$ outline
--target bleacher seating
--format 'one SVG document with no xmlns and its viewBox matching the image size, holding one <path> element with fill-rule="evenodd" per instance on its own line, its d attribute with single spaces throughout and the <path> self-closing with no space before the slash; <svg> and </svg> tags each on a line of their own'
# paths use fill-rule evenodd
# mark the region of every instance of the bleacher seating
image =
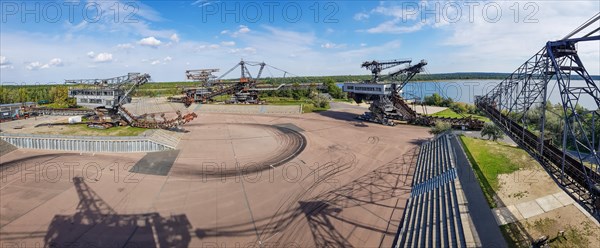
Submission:
<svg viewBox="0 0 600 248">
<path fill-rule="evenodd" d="M 457 176 L 453 151 L 448 135 L 442 135 L 422 145 L 415 169 L 411 194 L 404 212 L 404 216 L 397 237 L 395 247 L 467 247 L 459 205 L 462 200 L 462 192 L 458 192 L 455 183 Z"/>
</svg>

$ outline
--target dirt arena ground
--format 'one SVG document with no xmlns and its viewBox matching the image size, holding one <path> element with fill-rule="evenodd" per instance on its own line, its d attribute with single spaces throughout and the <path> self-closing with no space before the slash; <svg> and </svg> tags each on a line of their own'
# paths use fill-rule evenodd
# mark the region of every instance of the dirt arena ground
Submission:
<svg viewBox="0 0 600 248">
<path fill-rule="evenodd" d="M 203 114 L 185 127 L 187 131 L 175 151 L 150 154 L 80 154 L 25 150 L 17 150 L 0 158 L 0 247 L 41 247 L 45 246 L 100 247 L 390 247 L 409 196 L 412 171 L 417 152 L 417 144 L 430 137 L 427 128 L 408 126 L 389 127 L 353 120 L 354 113 L 362 113 L 359 109 L 337 108 L 331 111 L 290 116 Z"/>
</svg>

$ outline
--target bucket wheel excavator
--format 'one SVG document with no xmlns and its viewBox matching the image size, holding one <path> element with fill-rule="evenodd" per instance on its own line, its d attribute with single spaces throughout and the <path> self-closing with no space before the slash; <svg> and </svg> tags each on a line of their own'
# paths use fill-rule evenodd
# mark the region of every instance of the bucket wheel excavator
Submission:
<svg viewBox="0 0 600 248">
<path fill-rule="evenodd" d="M 298 84 L 293 86 L 289 84 L 281 84 L 277 86 L 261 83 L 263 73 L 266 70 L 267 75 L 271 73 L 271 70 L 283 73 L 282 78 L 290 76 L 300 77 L 294 74 L 267 64 L 263 62 L 257 62 L 240 60 L 240 62 L 220 76 L 215 76 L 211 74 L 220 70 L 218 69 L 199 69 L 186 71 L 186 77 L 188 80 L 200 82 L 199 87 L 187 88 L 182 89 L 184 96 L 180 97 L 171 97 L 168 101 L 184 103 L 187 108 L 194 102 L 201 103 L 206 103 L 216 101 L 218 96 L 228 95 L 231 97 L 224 103 L 234 103 L 257 104 L 262 103 L 259 98 L 259 92 L 264 91 L 275 91 L 292 87 L 299 88 L 297 87 L 306 88 L 312 87 L 319 88 L 325 87 L 320 84 Z M 240 77 L 235 79 L 223 79 L 238 68 L 240 69 Z M 254 77 L 249 68 L 252 67 L 259 67 L 257 72 Z"/>
<path fill-rule="evenodd" d="M 261 76 L 264 69 L 267 65 L 263 62 L 253 62 L 241 60 L 240 62 L 219 77 L 212 75 L 213 71 L 218 73 L 219 69 L 208 69 L 186 70 L 186 77 L 188 80 L 197 81 L 201 83 L 200 87 L 183 89 L 185 96 L 177 98 L 168 99 L 173 102 L 182 102 L 188 108 L 193 102 L 206 103 L 214 100 L 215 97 L 223 95 L 233 95 L 229 101 L 230 103 L 258 103 L 258 92 L 254 89 Z M 227 82 L 222 79 L 238 68 L 240 68 L 241 74 L 239 80 L 232 82 Z M 255 78 L 251 74 L 247 66 L 259 66 L 260 68 Z"/>
<path fill-rule="evenodd" d="M 126 109 L 124 105 L 131 102 L 131 94 L 139 87 L 149 82 L 151 78 L 148 74 L 134 73 L 126 74 L 128 75 L 105 79 L 88 79 L 64 80 L 68 84 L 76 84 L 82 87 L 74 87 L 69 90 L 69 97 L 75 97 L 78 105 L 94 109 L 94 114 L 89 118 L 88 127 L 104 129 L 116 126 L 121 126 L 128 125 L 134 127 L 161 129 L 167 129 L 176 128 L 192 120 L 198 116 L 194 113 L 183 114 L 178 110 L 176 111 L 177 117 L 173 119 L 167 119 L 163 113 L 161 121 L 154 118 L 154 114 L 145 114 L 141 116 L 136 116 Z"/>
<path fill-rule="evenodd" d="M 418 113 L 412 109 L 402 96 L 402 91 L 404 87 L 415 75 L 424 71 L 427 61 L 423 60 L 416 64 L 411 65 L 412 59 L 397 59 L 399 60 L 377 61 L 366 61 L 361 66 L 372 72 L 372 79 L 361 83 L 344 83 L 343 90 L 358 103 L 365 101 L 370 102 L 369 112 L 359 116 L 359 119 L 386 125 L 394 125 L 399 121 L 417 125 L 432 126 L 438 121 L 448 122 L 455 128 L 461 128 L 477 130 L 482 128 L 484 123 L 481 121 L 470 117 L 456 118 L 442 118 L 423 115 Z M 403 67 L 385 75 L 381 75 L 382 71 L 403 65 Z"/>
</svg>

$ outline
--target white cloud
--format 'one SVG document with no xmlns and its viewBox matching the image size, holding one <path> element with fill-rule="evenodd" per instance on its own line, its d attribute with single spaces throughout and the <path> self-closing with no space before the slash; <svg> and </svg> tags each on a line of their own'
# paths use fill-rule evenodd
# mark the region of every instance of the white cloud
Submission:
<svg viewBox="0 0 600 248">
<path fill-rule="evenodd" d="M 179 27 L 175 30 L 165 29 L 155 30 L 161 24 L 145 22 L 155 28 L 142 32 L 122 24 L 98 28 L 99 24 L 90 23 L 83 30 L 70 36 L 57 32 L 41 33 L 27 30 L 19 31 L 2 30 L 2 55 L 15 66 L 14 70 L 2 70 L 2 80 L 48 82 L 59 81 L 71 72 L 73 77 L 88 75 L 101 78 L 115 76 L 115 72 L 126 70 L 148 72 L 157 81 L 179 80 L 181 68 L 185 68 L 188 61 L 194 67 L 208 66 L 229 69 L 241 58 L 251 61 L 262 61 L 298 75 L 325 75 L 364 74 L 368 72 L 356 68 L 364 60 L 390 58 L 392 50 L 400 57 L 411 57 L 416 60 L 423 58 L 431 61 L 427 69 L 433 72 L 472 71 L 512 71 L 538 50 L 548 40 L 560 38 L 587 19 L 591 11 L 599 9 L 597 3 L 589 2 L 550 3 L 543 2 L 536 17 L 541 23 L 534 24 L 522 23 L 524 16 L 521 11 L 521 22 L 516 24 L 502 23 L 485 23 L 481 15 L 481 7 L 476 12 L 476 21 L 472 23 L 462 22 L 436 26 L 435 22 L 422 27 L 422 38 L 384 33 L 373 35 L 366 31 L 396 18 L 388 8 L 389 15 L 379 14 L 386 11 L 382 8 L 371 12 L 368 8 L 364 13 L 370 16 L 365 22 L 349 21 L 365 31 L 342 41 L 326 35 L 326 26 L 320 29 L 303 26 L 277 28 L 266 25 L 249 25 L 250 32 L 243 34 L 239 32 L 242 28 L 237 24 L 220 29 L 194 40 L 183 38 L 175 45 L 168 47 L 168 43 L 176 44 L 169 38 L 184 31 Z M 580 55 L 591 74 L 598 74 L 598 53 L 588 55 L 582 42 L 579 46 Z M 158 49 L 152 49 L 151 55 L 137 43 L 144 37 L 153 37 L 161 42 Z M 49 60 L 60 55 L 65 68 L 41 69 Z M 112 53 L 112 63 L 93 63 L 95 57 L 102 52 Z M 403 31 L 421 21 L 411 20 L 404 22 L 400 21 L 390 28 L 405 27 Z M 512 14 L 504 4 L 502 20 L 513 21 Z M 122 50 L 119 43 L 135 46 L 133 50 Z M 346 47 L 327 49 L 320 46 L 336 47 L 336 43 L 347 43 Z M 43 72 L 29 73 L 25 66 L 31 64 L 31 69 L 37 68 Z M 235 41 L 235 46 L 227 46 L 221 41 Z M 236 31 L 239 39 L 229 38 Z M 154 60 L 160 60 L 158 65 L 150 66 Z M 89 51 L 94 51 L 91 57 L 86 56 Z M 165 61 L 165 57 L 173 57 L 171 61 Z M 386 2 L 388 6 L 399 2 Z M 336 34 L 345 30 L 334 30 Z M 150 59 L 141 63 L 142 58 Z M 547 9 L 547 5 L 556 6 Z M 219 39 L 212 39 L 217 34 Z M 453 58 L 449 63 L 447 57 Z"/>
<path fill-rule="evenodd" d="M 87 53 L 87 56 L 90 58 L 94 58 L 95 57 L 95 53 L 92 51 L 91 51 Z"/>
<path fill-rule="evenodd" d="M 251 54 L 255 54 L 256 52 L 256 48 L 250 47 L 246 47 L 242 49 L 236 48 L 237 49 L 232 49 L 228 52 L 230 53 L 235 54 L 244 54 L 248 55 Z"/>
<path fill-rule="evenodd" d="M 220 43 L 222 46 L 235 46 L 236 43 L 233 41 L 224 41 Z"/>
<path fill-rule="evenodd" d="M 400 4 L 394 2 L 390 3 L 382 2 L 376 7 L 366 13 L 362 12 L 355 14 L 354 19 L 359 21 L 370 18 L 372 16 L 381 16 L 386 20 L 373 27 L 364 30 L 358 30 L 356 31 L 371 33 L 398 34 L 416 32 L 429 25 L 435 27 L 443 25 L 440 20 L 435 19 L 442 15 L 441 11 L 435 14 L 435 8 L 425 1 L 421 1 L 420 3 L 408 2 L 409 3 L 403 2 Z M 421 10 L 432 10 L 427 14 L 421 15 Z M 452 8 L 448 7 L 446 12 L 451 12 Z M 427 17 L 429 18 L 423 18 L 423 16 Z"/>
<path fill-rule="evenodd" d="M 154 37 L 152 35 L 151 37 L 147 37 L 142 39 L 139 41 L 138 42 L 139 45 L 154 47 L 158 47 L 162 42 Z"/>
<path fill-rule="evenodd" d="M 43 69 L 47 69 L 53 67 L 59 67 L 63 65 L 63 63 L 61 59 L 59 58 L 53 58 L 47 63 L 45 63 L 45 64 L 38 61 L 31 62 L 26 65 L 26 69 L 31 71 L 36 70 Z"/>
<path fill-rule="evenodd" d="M 247 26 L 243 25 L 240 25 L 239 28 L 238 32 L 244 34 L 242 33 L 246 33 L 250 32 L 250 30 Z"/>
<path fill-rule="evenodd" d="M 387 21 L 382 23 L 375 27 L 367 29 L 366 32 L 371 33 L 382 33 L 395 34 L 410 33 L 421 30 L 425 25 L 426 27 L 427 22 L 416 22 L 415 24 L 407 26 L 403 25 L 399 25 L 399 21 L 397 20 L 393 20 L 391 21 Z"/>
<path fill-rule="evenodd" d="M 359 21 L 364 20 L 369 18 L 369 15 L 365 13 L 361 12 L 354 14 L 354 19 Z"/>
<path fill-rule="evenodd" d="M 322 46 L 320 47 L 327 49 L 341 48 L 345 47 L 345 44 L 337 44 L 328 42 L 320 45 Z"/>
<path fill-rule="evenodd" d="M 63 26 L 68 34 L 83 34 L 92 35 L 100 33 L 121 34 L 130 34 L 145 37 L 151 36 L 168 39 L 175 31 L 168 29 L 157 29 L 153 22 L 160 22 L 165 20 L 160 15 L 159 11 L 155 10 L 141 1 L 135 1 L 135 11 L 128 9 L 124 10 L 120 15 L 116 16 L 113 14 L 103 14 L 99 15 L 97 21 L 95 13 L 87 17 L 94 19 L 94 22 L 83 20 L 77 23 L 73 23 L 65 21 Z M 101 10 L 105 13 L 113 11 L 117 6 L 123 7 L 128 5 L 127 1 L 118 0 L 108 1 L 96 1 L 86 0 L 79 4 L 91 3 L 95 5 L 95 9 Z"/>
<path fill-rule="evenodd" d="M 377 14 L 385 16 L 392 17 L 399 19 L 403 21 L 411 20 L 415 20 L 419 17 L 421 17 L 419 10 L 424 10 L 435 9 L 429 5 L 426 1 L 422 1 L 418 6 L 413 3 L 409 4 L 395 5 L 388 5 L 387 7 L 385 2 L 381 2 L 380 5 L 370 11 L 371 14 Z M 451 10 L 448 6 L 448 12 Z M 367 19 L 369 16 L 367 14 Z"/>
<path fill-rule="evenodd" d="M 216 1 L 202 0 L 198 0 L 194 2 L 190 5 L 197 5 L 199 7 L 203 7 L 207 5 L 214 4 L 216 4 L 220 2 L 221 1 Z"/>
<path fill-rule="evenodd" d="M 9 62 L 8 59 L 4 56 L 0 56 L 0 65 L 8 65 L 10 64 L 10 60 Z"/>
<path fill-rule="evenodd" d="M 130 43 L 122 43 L 124 44 L 119 44 L 118 43 L 117 48 L 122 49 L 132 49 L 135 47 Z"/>
<path fill-rule="evenodd" d="M 239 25 L 238 30 L 230 34 L 232 35 L 229 36 L 236 38 L 234 37 L 238 37 L 241 34 L 245 34 L 251 32 L 251 30 L 248 26 L 244 25 Z M 226 34 L 230 32 L 228 30 L 224 30 L 220 32 L 222 33 L 220 34 Z"/>
<path fill-rule="evenodd" d="M 53 60 L 52 58 L 48 64 L 50 66 L 62 66 L 63 64 L 62 60 L 59 58 L 53 58 Z"/>
<path fill-rule="evenodd" d="M 381 56 L 384 55 L 388 57 L 389 51 L 397 50 L 401 47 L 401 43 L 399 40 L 395 40 L 389 42 L 377 45 L 378 46 L 362 47 L 357 49 L 347 50 L 337 52 L 336 57 L 342 59 L 351 60 L 364 60 L 364 58 L 371 58 L 377 55 Z"/>
<path fill-rule="evenodd" d="M 360 43 L 360 46 L 363 47 L 367 46 L 367 44 L 365 43 Z"/>
<path fill-rule="evenodd" d="M 97 63 L 102 63 L 111 62 L 113 59 L 113 54 L 109 53 L 100 53 L 95 56 L 94 55 L 93 61 Z"/>
<path fill-rule="evenodd" d="M 442 26 L 440 29 L 448 34 L 439 43 L 443 49 L 448 50 L 443 56 L 455 58 L 456 62 L 448 65 L 446 70 L 460 70 L 475 65 L 479 71 L 500 71 L 511 72 L 542 48 L 547 41 L 560 39 L 596 13 L 600 6 L 600 2 L 588 1 L 571 1 L 566 6 L 563 2 L 549 1 L 533 2 L 539 10 L 536 14 L 530 17 L 533 22 L 524 22 L 526 15 L 516 15 L 511 11 L 504 12 L 497 22 L 488 21 L 491 17 L 476 15 L 472 23 L 467 17 L 458 22 Z M 587 52 L 595 53 L 595 59 L 583 61 L 591 74 L 596 74 L 600 72 L 600 64 L 597 58 L 600 54 L 600 47 L 597 42 L 583 42 L 578 44 L 580 57 Z M 513 3 L 500 1 L 495 3 L 499 5 L 501 9 L 510 9 Z M 589 43 L 593 44 L 589 47 L 585 47 Z M 516 17 L 519 22 L 514 22 Z"/>
<path fill-rule="evenodd" d="M 155 65 L 160 64 L 161 61 L 159 60 L 155 60 L 151 62 L 151 65 Z"/>
<path fill-rule="evenodd" d="M 175 33 L 170 36 L 170 40 L 176 43 L 179 43 L 180 41 L 180 39 L 176 33 Z"/>
<path fill-rule="evenodd" d="M 295 74 L 302 75 L 362 74 L 367 72 L 355 71 L 356 66 L 367 57 L 384 58 L 392 48 L 384 46 L 381 50 L 375 50 L 345 54 L 346 49 L 323 49 L 319 46 L 327 41 L 321 41 L 313 31 L 301 32 L 267 26 L 261 26 L 244 37 L 243 41 L 228 39 L 214 41 L 210 35 L 203 41 L 183 40 L 176 46 L 162 48 L 169 40 L 160 39 L 164 42 L 149 55 L 148 51 L 138 49 L 139 45 L 132 43 L 137 48 L 127 52 L 127 56 L 115 46 L 120 43 L 126 43 L 127 38 L 110 43 L 93 36 L 85 36 L 65 42 L 59 39 L 55 40 L 50 35 L 28 33 L 22 34 L 2 33 L 2 51 L 13 51 L 8 58 L 15 64 L 14 58 L 21 58 L 28 63 L 34 61 L 46 62 L 58 54 L 65 54 L 62 59 L 65 66 L 69 65 L 70 72 L 60 71 L 56 69 L 41 69 L 44 73 L 28 73 L 24 64 L 14 70 L 3 75 L 3 80 L 30 80 L 44 82 L 60 81 L 65 77 L 65 73 L 74 73 L 69 77 L 84 77 L 88 74 L 102 79 L 118 75 L 120 70 L 147 72 L 157 81 L 179 81 L 181 68 L 208 66 L 227 69 L 233 67 L 240 57 L 252 61 L 262 61 Z M 93 59 L 101 53 L 111 53 L 113 60 L 109 63 L 94 63 Z M 220 41 L 235 41 L 236 45 L 231 47 L 221 46 Z M 272 76 L 284 76 L 279 71 L 271 70 Z M 384 44 L 370 42 L 369 45 L 376 47 Z M 87 53 L 93 50 L 93 58 L 88 58 Z M 249 69 L 256 75 L 256 66 Z M 30 51 L 24 51 L 23 47 L 31 47 Z M 38 60 L 35 56 L 39 56 L 48 60 Z M 172 61 L 165 61 L 165 57 L 171 57 Z M 206 65 L 206 61 L 210 61 L 210 65 Z"/>
<path fill-rule="evenodd" d="M 335 44 L 331 43 L 324 43 L 326 44 L 322 44 L 321 47 L 324 48 L 328 48 L 326 49 L 333 48 L 335 47 Z"/>
<path fill-rule="evenodd" d="M 168 62 L 168 61 L 172 61 L 174 59 L 172 57 L 168 56 L 164 58 L 163 61 Z"/>
<path fill-rule="evenodd" d="M 29 70 L 40 70 L 38 69 L 43 68 L 44 65 L 38 61 L 34 61 L 36 62 L 32 62 L 25 66 Z"/>
<path fill-rule="evenodd" d="M 13 68 L 12 63 L 6 58 L 8 57 L 2 56 L 0 56 L 0 69 L 2 69 Z"/>
</svg>

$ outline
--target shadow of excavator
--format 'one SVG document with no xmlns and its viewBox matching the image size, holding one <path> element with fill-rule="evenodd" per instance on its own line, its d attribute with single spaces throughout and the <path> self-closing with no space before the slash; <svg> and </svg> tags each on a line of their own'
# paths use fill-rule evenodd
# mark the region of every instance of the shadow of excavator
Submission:
<svg viewBox="0 0 600 248">
<path fill-rule="evenodd" d="M 75 215 L 56 215 L 53 219 L 44 238 L 45 247 L 151 247 L 188 247 L 190 240 L 190 234 L 192 227 L 185 214 L 162 217 L 159 213 L 127 214 L 119 214 L 114 210 L 79 177 L 74 177 L 73 181 L 80 200 Z"/>
<path fill-rule="evenodd" d="M 272 216 L 250 222 L 218 227 L 213 229 L 196 229 L 196 236 L 202 239 L 210 237 L 227 237 L 256 236 L 255 244 L 283 246 L 297 242 L 297 234 L 303 230 L 310 229 L 314 244 L 308 244 L 309 246 L 322 247 L 354 247 L 348 240 L 354 231 L 347 230 L 365 229 L 393 237 L 396 233 L 400 219 L 390 221 L 390 216 L 379 216 L 377 212 L 370 211 L 370 208 L 400 209 L 405 206 L 398 206 L 396 201 L 389 201 L 400 196 L 410 194 L 410 185 L 409 176 L 414 168 L 418 152 L 418 146 L 400 157 L 344 185 L 310 197 L 310 192 L 328 179 L 336 175 L 338 173 L 324 173 L 325 177 L 305 190 L 300 196 L 289 199 Z M 356 220 L 356 211 L 350 216 L 344 216 L 342 211 L 353 208 L 359 208 L 362 214 L 378 215 L 374 216 L 389 223 L 387 227 L 377 227 Z M 338 230 L 341 225 L 346 230 Z M 347 167 L 343 165 L 337 168 Z"/>
</svg>

